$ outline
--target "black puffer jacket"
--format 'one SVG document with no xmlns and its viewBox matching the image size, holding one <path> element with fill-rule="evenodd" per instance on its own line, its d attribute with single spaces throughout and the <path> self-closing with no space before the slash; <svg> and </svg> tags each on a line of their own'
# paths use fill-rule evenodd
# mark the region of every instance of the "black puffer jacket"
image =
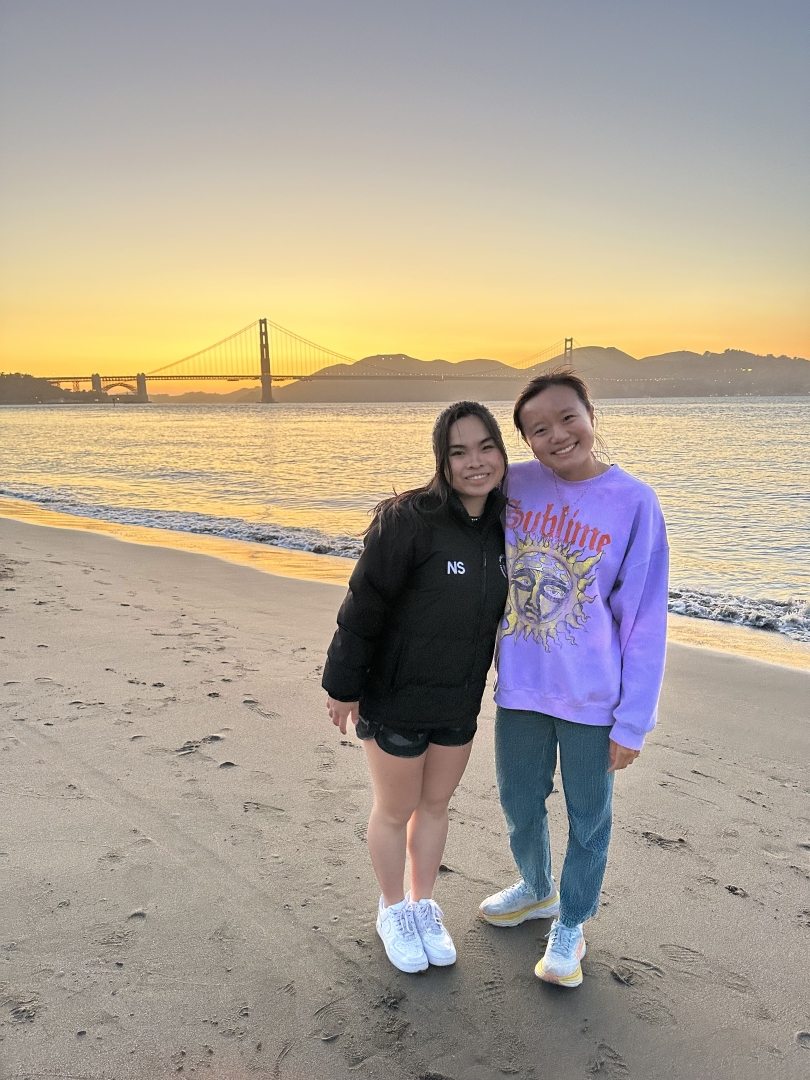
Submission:
<svg viewBox="0 0 810 1080">
<path fill-rule="evenodd" d="M 474 523 L 455 494 L 447 504 L 411 520 L 411 516 L 386 511 L 378 517 L 366 537 L 365 548 L 350 578 L 349 590 L 337 616 L 338 628 L 330 646 L 322 681 L 325 691 L 338 701 L 359 701 L 361 716 L 396 729 L 455 726 L 473 722 L 478 715 L 507 594 L 503 531 L 500 516 L 506 498 L 497 490 L 491 493 L 481 518 Z"/>
</svg>

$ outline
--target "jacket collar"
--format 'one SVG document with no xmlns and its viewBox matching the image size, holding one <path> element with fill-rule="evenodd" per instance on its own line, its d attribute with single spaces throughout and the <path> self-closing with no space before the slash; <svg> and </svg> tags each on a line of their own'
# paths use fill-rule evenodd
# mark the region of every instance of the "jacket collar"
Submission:
<svg viewBox="0 0 810 1080">
<path fill-rule="evenodd" d="M 451 515 L 463 524 L 473 527 L 488 527 L 494 519 L 499 518 L 506 506 L 508 500 L 499 487 L 489 493 L 483 510 L 477 521 L 473 522 L 457 493 L 453 490 L 450 494 L 447 509 Z"/>
</svg>

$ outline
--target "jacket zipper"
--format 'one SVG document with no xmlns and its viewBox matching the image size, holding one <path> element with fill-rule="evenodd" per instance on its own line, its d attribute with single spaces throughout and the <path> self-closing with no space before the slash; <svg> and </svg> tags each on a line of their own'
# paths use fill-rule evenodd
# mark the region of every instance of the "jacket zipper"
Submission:
<svg viewBox="0 0 810 1080">
<path fill-rule="evenodd" d="M 486 544 L 486 536 L 481 538 L 481 584 L 479 600 L 479 605 L 476 622 L 476 632 L 473 646 L 470 666 L 468 675 L 465 685 L 465 689 L 469 689 L 470 681 L 470 677 L 475 667 L 477 652 L 479 644 L 481 623 L 485 606 L 487 590 L 487 567 Z"/>
</svg>

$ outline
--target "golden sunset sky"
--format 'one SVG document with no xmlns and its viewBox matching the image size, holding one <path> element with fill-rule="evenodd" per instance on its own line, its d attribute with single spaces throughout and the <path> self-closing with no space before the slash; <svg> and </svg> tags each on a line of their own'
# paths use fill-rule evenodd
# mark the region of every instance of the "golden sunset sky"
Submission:
<svg viewBox="0 0 810 1080">
<path fill-rule="evenodd" d="M 519 360 L 566 335 L 640 356 L 676 349 L 723 351 L 726 347 L 810 357 L 810 141 L 808 131 L 810 7 L 805 3 L 489 0 L 294 0 L 38 0 L 1 4 L 2 173 L 0 370 L 52 374 L 148 370 L 193 352 L 264 316 L 349 357 L 399 350 L 421 358 Z"/>
</svg>

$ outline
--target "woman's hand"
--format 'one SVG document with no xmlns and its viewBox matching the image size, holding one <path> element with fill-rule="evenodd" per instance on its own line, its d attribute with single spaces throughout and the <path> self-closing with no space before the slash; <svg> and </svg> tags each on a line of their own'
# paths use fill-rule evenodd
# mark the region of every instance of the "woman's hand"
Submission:
<svg viewBox="0 0 810 1080">
<path fill-rule="evenodd" d="M 358 719 L 359 702 L 344 702 L 338 701 L 329 696 L 327 698 L 327 709 L 334 725 L 339 727 L 340 732 L 345 735 L 347 730 L 347 720 L 351 720 L 356 726 Z"/>
<path fill-rule="evenodd" d="M 609 773 L 624 769 L 633 763 L 638 756 L 640 752 L 623 746 L 615 742 L 611 738 L 609 751 L 610 765 L 607 771 Z"/>
</svg>

